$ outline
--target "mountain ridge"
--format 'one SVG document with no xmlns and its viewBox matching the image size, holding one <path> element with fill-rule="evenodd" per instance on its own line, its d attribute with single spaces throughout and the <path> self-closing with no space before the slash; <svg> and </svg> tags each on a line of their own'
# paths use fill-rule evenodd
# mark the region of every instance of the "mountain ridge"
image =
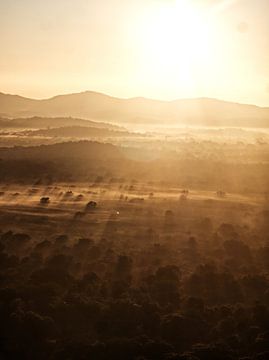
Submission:
<svg viewBox="0 0 269 360">
<path fill-rule="evenodd" d="M 184 99 L 164 100 L 149 99 L 144 97 L 120 98 L 93 91 L 86 91 L 82 92 L 58 95 L 45 99 L 32 99 L 18 95 L 6 94 L 0 91 L 0 115 L 12 118 L 17 117 L 45 116 L 54 117 L 73 117 L 98 121 L 113 122 L 121 125 L 126 124 L 132 124 L 140 123 L 156 125 L 166 123 L 169 125 L 195 125 L 218 126 L 269 127 L 269 107 L 265 107 L 249 104 L 244 104 L 206 97 Z"/>
<path fill-rule="evenodd" d="M 86 90 L 86 91 L 67 93 L 55 95 L 49 97 L 41 98 L 33 98 L 26 96 L 15 94 L 7 93 L 0 91 L 0 95 L 9 96 L 15 97 L 27 100 L 36 101 L 43 101 L 52 100 L 56 98 L 77 95 L 81 95 L 85 94 L 94 95 L 98 95 L 113 99 L 120 100 L 142 100 L 158 102 L 167 103 L 171 103 L 183 101 L 192 101 L 197 100 L 214 101 L 222 103 L 226 103 L 230 104 L 248 106 L 265 109 L 269 109 L 269 106 L 262 106 L 254 104 L 242 102 L 232 101 L 216 98 L 203 96 L 199 97 L 182 98 L 178 98 L 170 100 L 157 99 L 148 97 L 141 96 L 137 96 L 125 98 L 106 94 L 98 91 Z"/>
</svg>

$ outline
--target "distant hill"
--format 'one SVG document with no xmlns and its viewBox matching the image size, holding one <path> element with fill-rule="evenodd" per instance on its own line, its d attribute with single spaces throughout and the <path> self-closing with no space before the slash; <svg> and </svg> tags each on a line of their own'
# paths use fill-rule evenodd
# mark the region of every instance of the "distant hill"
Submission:
<svg viewBox="0 0 269 360">
<path fill-rule="evenodd" d="M 127 131 L 122 127 L 107 123 L 100 122 L 88 120 L 69 117 L 51 117 L 53 118 L 40 117 L 34 116 L 36 117 L 24 118 L 16 118 L 14 119 L 0 118 L 0 128 L 15 128 L 22 129 L 20 128 L 32 129 L 43 129 L 65 127 L 71 127 L 75 126 L 84 127 L 88 127 L 100 129 L 105 129 L 119 131 Z"/>
<path fill-rule="evenodd" d="M 15 95 L 11 95 L 0 93 L 0 114 L 5 114 L 6 117 L 28 117 L 32 116 L 53 117 L 70 117 L 88 119 L 96 121 L 109 122 L 120 124 L 161 124 L 169 126 L 172 125 L 190 125 L 256 127 L 269 127 L 269 108 L 264 108 L 252 105 L 247 105 L 206 98 L 190 99 L 186 99 L 171 101 L 161 101 L 142 98 L 121 99 L 90 91 L 86 92 L 56 96 L 49 99 L 39 100 L 30 99 Z"/>
<path fill-rule="evenodd" d="M 53 128 L 28 131 L 24 132 L 29 136 L 38 136 L 61 137 L 66 137 L 71 138 L 71 137 L 84 139 L 82 138 L 103 137 L 112 137 L 133 136 L 138 135 L 127 131 L 120 131 L 112 129 L 106 128 L 95 127 L 75 126 L 65 126 L 63 127 Z"/>
</svg>

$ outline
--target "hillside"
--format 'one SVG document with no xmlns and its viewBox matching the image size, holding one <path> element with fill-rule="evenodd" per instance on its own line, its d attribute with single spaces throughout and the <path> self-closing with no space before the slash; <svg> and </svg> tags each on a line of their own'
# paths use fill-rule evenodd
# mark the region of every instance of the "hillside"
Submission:
<svg viewBox="0 0 269 360">
<path fill-rule="evenodd" d="M 189 141 L 178 143 L 177 151 L 168 151 L 168 149 L 160 149 L 158 145 L 150 149 L 126 147 L 91 141 L 78 141 L 36 146 L 18 146 L 11 148 L 0 148 L 0 183 L 8 184 L 13 182 L 32 183 L 39 179 L 64 182 L 84 182 L 93 181 L 98 177 L 105 178 L 109 182 L 116 178 L 121 179 L 130 184 L 137 182 L 156 182 L 164 184 L 173 184 L 185 188 L 201 189 L 214 191 L 220 188 L 230 192 L 239 192 L 244 193 L 259 192 L 264 195 L 268 190 L 268 176 L 269 172 L 268 151 L 268 146 L 258 144 L 250 146 L 247 144 L 225 145 L 225 156 L 223 152 L 223 145 L 206 141 L 201 142 Z"/>
<path fill-rule="evenodd" d="M 14 119 L 0 118 L 0 128 L 15 129 L 13 128 L 19 129 L 23 128 L 32 129 L 38 129 L 57 128 L 65 126 L 72 127 L 72 126 L 87 127 L 119 131 L 124 131 L 125 129 L 116 125 L 88 120 L 69 117 L 50 117 L 52 118 L 44 117 L 39 117 L 36 116 L 28 118 L 16 118 Z"/>
<path fill-rule="evenodd" d="M 65 126 L 61 127 L 47 129 L 43 129 L 31 131 L 26 131 L 25 134 L 32 136 L 59 137 L 63 138 L 67 137 L 71 137 L 83 139 L 83 138 L 102 137 L 112 137 L 133 136 L 136 134 L 126 131 L 121 131 L 113 130 L 105 128 L 92 127 L 78 126 Z"/>
<path fill-rule="evenodd" d="M 192 99 L 186 99 L 171 101 L 161 101 L 142 98 L 121 99 L 90 91 L 80 93 L 56 96 L 49 99 L 39 100 L 30 99 L 15 95 L 9 95 L 0 93 L 0 115 L 7 117 L 30 117 L 34 116 L 51 117 L 69 117 L 91 119 L 96 121 L 109 122 L 120 124 L 165 124 L 166 126 L 175 125 L 195 125 L 218 126 L 259 127 L 269 127 L 269 108 L 264 108 L 252 105 L 247 105 L 234 103 L 213 99 L 204 98 Z"/>
<path fill-rule="evenodd" d="M 110 144 L 106 144 L 97 142 L 81 141 L 77 142 L 73 142 L 59 143 L 51 145 L 47 145 L 23 147 L 5 148 L 0 148 L 0 159 L 12 159 L 21 160 L 36 159 L 39 161 L 43 160 L 48 161 L 62 160 L 64 159 L 69 160 L 78 158 L 85 159 L 91 159 L 95 160 L 102 159 L 120 159 L 122 156 L 120 149 Z"/>
</svg>

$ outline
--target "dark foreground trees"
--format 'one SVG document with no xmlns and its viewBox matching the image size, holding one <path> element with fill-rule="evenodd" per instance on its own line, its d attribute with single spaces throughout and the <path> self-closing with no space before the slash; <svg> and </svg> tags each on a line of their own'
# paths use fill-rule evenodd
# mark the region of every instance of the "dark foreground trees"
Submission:
<svg viewBox="0 0 269 360">
<path fill-rule="evenodd" d="M 224 224 L 219 231 L 218 242 L 214 244 L 195 237 L 188 238 L 184 247 L 180 250 L 172 245 L 148 243 L 130 244 L 129 248 L 114 240 L 104 239 L 97 241 L 91 238 L 70 238 L 66 235 L 59 235 L 37 242 L 32 235 L 11 231 L 2 233 L 0 239 L 0 309 L 1 327 L 0 331 L 1 359 L 76 359 L 169 360 L 233 360 L 240 359 L 263 360 L 269 358 L 269 291 L 267 247 L 263 246 L 253 249 L 240 239 L 230 239 L 236 230 Z M 215 239 L 211 225 L 207 230 L 209 238 Z M 216 258 L 215 253 L 223 254 Z"/>
</svg>

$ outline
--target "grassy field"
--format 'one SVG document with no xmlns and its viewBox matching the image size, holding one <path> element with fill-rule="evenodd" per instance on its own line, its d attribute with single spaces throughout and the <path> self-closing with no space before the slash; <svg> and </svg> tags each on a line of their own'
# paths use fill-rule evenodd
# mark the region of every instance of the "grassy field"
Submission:
<svg viewBox="0 0 269 360">
<path fill-rule="evenodd" d="M 183 189 L 173 187 L 168 190 L 156 185 L 140 183 L 134 185 L 126 184 L 102 184 L 94 185 L 78 184 L 74 185 L 66 184 L 58 184 L 51 186 L 28 187 L 24 185 L 13 185 L 0 187 L 0 201 L 1 209 L 0 216 L 1 226 L 4 231 L 12 227 L 17 231 L 30 231 L 42 237 L 48 234 L 67 233 L 73 236 L 92 236 L 99 240 L 106 235 L 115 236 L 123 235 L 126 240 L 134 237 L 134 233 L 139 232 L 145 233 L 151 229 L 158 235 L 158 239 L 164 240 L 166 236 L 174 236 L 191 232 L 195 233 L 200 231 L 199 224 L 208 218 L 216 228 L 222 223 L 231 222 L 241 226 L 252 227 L 266 203 L 264 197 L 255 195 L 245 196 L 238 194 L 227 194 L 220 196 L 215 192 L 194 190 L 190 190 L 185 194 Z M 89 201 L 95 201 L 97 204 L 96 208 L 86 210 L 86 206 Z M 49 201 L 46 205 L 40 202 L 41 197 L 49 197 Z"/>
</svg>

